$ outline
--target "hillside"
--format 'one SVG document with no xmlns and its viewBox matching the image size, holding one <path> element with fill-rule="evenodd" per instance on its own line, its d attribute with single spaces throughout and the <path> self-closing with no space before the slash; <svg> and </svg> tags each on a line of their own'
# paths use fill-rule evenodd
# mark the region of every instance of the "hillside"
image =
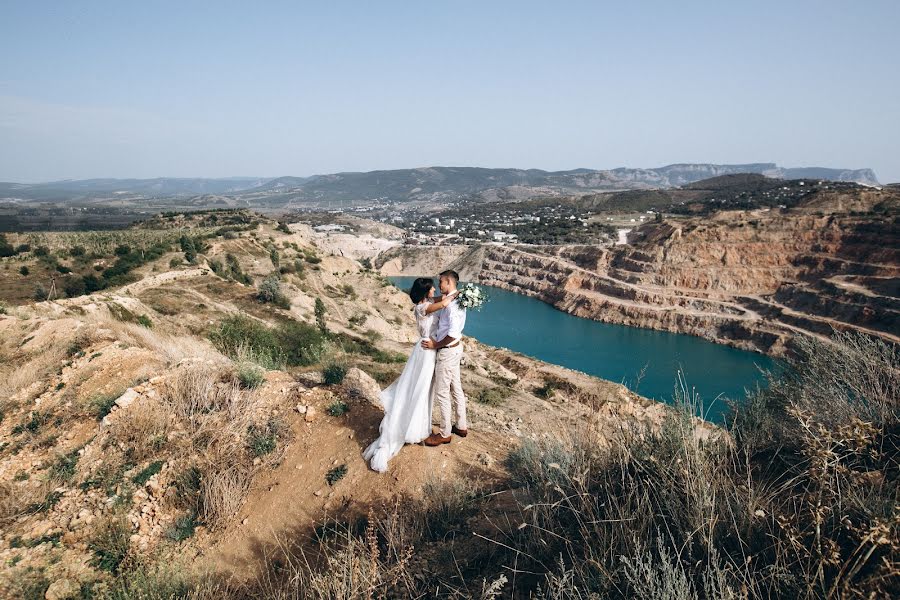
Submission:
<svg viewBox="0 0 900 600">
<path fill-rule="evenodd" d="M 465 442 L 436 450 L 415 445 L 402 451 L 385 477 L 369 471 L 360 452 L 376 435 L 382 413 L 376 393 L 396 376 L 415 336 L 408 297 L 358 262 L 323 250 L 315 244 L 322 238 L 301 225 L 286 233 L 273 222 L 242 212 L 171 215 L 116 234 L 37 234 L 16 240 L 45 245 L 54 265 L 69 265 L 71 281 L 90 275 L 92 261 L 101 261 L 105 246 L 115 258 L 139 261 L 116 248 L 165 247 L 123 273 L 101 274 L 102 290 L 38 303 L 4 286 L 5 301 L 0 316 L 0 488 L 2 507 L 0 595 L 9 597 L 69 597 L 74 592 L 97 598 L 150 565 L 172 561 L 186 571 L 211 570 L 225 582 L 250 582 L 267 568 L 266 558 L 288 540 L 309 550 L 308 539 L 337 511 L 348 523 L 398 496 L 417 503 L 455 478 L 485 487 L 502 480 L 505 455 L 523 439 L 585 419 L 611 429 L 623 419 L 652 426 L 664 418 L 665 406 L 636 396 L 621 386 L 469 341 L 464 375 L 474 432 Z M 48 259 L 29 250 L 4 258 L 2 273 L 12 276 L 9 264 L 31 267 L 30 284 L 45 281 Z M 260 301 L 260 290 L 272 273 L 280 273 L 279 290 L 271 302 Z M 326 335 L 316 323 L 315 300 L 324 302 Z M 74 246 L 83 244 L 90 259 L 83 268 Z"/>
</svg>

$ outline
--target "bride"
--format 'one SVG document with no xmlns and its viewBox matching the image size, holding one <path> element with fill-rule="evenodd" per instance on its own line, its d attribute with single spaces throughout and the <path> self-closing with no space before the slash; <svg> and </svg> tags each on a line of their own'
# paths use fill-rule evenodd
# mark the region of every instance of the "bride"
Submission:
<svg viewBox="0 0 900 600">
<path fill-rule="evenodd" d="M 448 294 L 441 298 L 435 298 L 433 280 L 426 278 L 416 278 L 408 294 L 415 305 L 414 310 L 419 338 L 414 345 L 412 352 L 400 376 L 379 395 L 386 412 L 379 427 L 380 435 L 363 453 L 364 458 L 370 461 L 371 468 L 378 472 L 386 472 L 389 459 L 396 455 L 405 443 L 419 443 L 432 433 L 432 382 L 437 351 L 423 348 L 420 342 L 433 337 L 437 324 L 436 313 L 450 304 L 455 294 Z"/>
</svg>

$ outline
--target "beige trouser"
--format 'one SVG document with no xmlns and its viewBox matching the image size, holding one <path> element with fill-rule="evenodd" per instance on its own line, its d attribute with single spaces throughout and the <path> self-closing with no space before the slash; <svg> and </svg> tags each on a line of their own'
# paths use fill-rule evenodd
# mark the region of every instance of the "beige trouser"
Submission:
<svg viewBox="0 0 900 600">
<path fill-rule="evenodd" d="M 461 342 L 457 347 L 440 349 L 437 354 L 434 378 L 434 391 L 435 399 L 439 406 L 441 415 L 440 426 L 440 432 L 442 436 L 447 437 L 451 436 L 451 395 L 456 404 L 456 424 L 458 429 L 467 429 L 466 410 L 466 398 L 462 388 L 460 374 L 460 363 L 463 353 L 463 347 Z"/>
</svg>

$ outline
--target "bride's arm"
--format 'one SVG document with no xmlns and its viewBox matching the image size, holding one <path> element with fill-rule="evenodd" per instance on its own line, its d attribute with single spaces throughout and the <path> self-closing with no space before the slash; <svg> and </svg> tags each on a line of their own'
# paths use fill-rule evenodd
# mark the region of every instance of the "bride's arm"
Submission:
<svg viewBox="0 0 900 600">
<path fill-rule="evenodd" d="M 438 302 L 437 300 L 429 305 L 428 306 L 425 311 L 426 314 L 430 314 L 437 311 L 447 307 L 450 303 L 456 296 L 457 292 L 453 292 L 453 293 L 442 296 Z"/>
</svg>

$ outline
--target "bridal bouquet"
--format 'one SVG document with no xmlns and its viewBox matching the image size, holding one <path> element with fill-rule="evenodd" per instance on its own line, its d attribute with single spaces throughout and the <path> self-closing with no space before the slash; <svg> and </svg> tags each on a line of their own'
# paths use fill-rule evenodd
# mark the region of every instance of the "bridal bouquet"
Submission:
<svg viewBox="0 0 900 600">
<path fill-rule="evenodd" d="M 457 301 L 459 305 L 466 309 L 479 309 L 487 300 L 487 295 L 481 288 L 473 284 L 468 283 L 461 288 L 457 296 Z"/>
</svg>

